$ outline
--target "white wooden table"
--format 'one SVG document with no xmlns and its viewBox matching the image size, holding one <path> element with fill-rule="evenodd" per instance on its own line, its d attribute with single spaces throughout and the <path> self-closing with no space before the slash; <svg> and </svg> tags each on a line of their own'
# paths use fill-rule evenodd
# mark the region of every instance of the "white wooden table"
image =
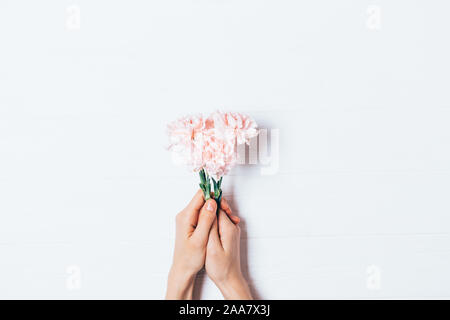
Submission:
<svg viewBox="0 0 450 320">
<path fill-rule="evenodd" d="M 166 277 L 171 262 L 175 215 L 195 193 L 199 177 L 173 165 L 166 150 L 165 123 L 183 114 L 221 109 L 248 112 L 270 136 L 269 163 L 250 164 L 249 158 L 224 180 L 225 195 L 243 221 L 243 266 L 256 297 L 271 299 L 328 298 L 450 298 L 450 61 L 448 1 L 403 0 L 352 1 L 348 0 L 296 1 L 222 1 L 216 0 L 174 1 L 2 0 L 0 10 L 0 298 L 116 298 L 163 299 Z M 203 273 L 199 273 L 196 298 L 222 298 L 219 292 Z"/>
</svg>

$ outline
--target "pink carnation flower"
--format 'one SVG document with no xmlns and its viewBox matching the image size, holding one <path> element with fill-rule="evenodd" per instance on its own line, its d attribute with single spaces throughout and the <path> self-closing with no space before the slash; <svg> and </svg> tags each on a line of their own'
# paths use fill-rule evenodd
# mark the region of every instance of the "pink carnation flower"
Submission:
<svg viewBox="0 0 450 320">
<path fill-rule="evenodd" d="M 254 137 L 258 134 L 256 122 L 251 118 L 247 115 L 239 113 L 231 112 L 224 113 L 217 111 L 210 116 L 214 119 L 214 125 L 217 130 L 221 132 L 225 137 L 225 139 L 236 139 L 238 145 L 245 143 L 249 144 L 249 140 Z"/>
<path fill-rule="evenodd" d="M 203 146 L 203 137 L 205 130 L 205 123 L 202 115 L 198 115 L 196 116 L 187 116 L 172 122 L 167 125 L 167 133 L 169 137 L 169 148 L 172 152 L 173 159 L 176 164 L 182 165 L 186 165 L 195 171 L 199 171 L 203 166 L 202 154 Z"/>
<path fill-rule="evenodd" d="M 237 159 L 236 150 L 236 146 L 233 140 L 220 139 L 214 136 L 210 136 L 205 142 L 203 152 L 203 166 L 207 173 L 212 176 L 216 176 L 218 178 L 226 175 L 235 164 Z"/>
<path fill-rule="evenodd" d="M 215 176 L 219 178 L 227 174 L 236 163 L 237 159 L 236 147 L 238 144 L 249 143 L 249 140 L 258 134 L 256 122 L 247 115 L 232 112 L 224 113 L 218 111 L 211 114 L 207 119 L 200 116 L 188 116 L 173 122 L 168 125 L 168 132 L 170 143 L 169 149 L 173 152 L 173 159 L 179 164 L 184 164 L 195 171 L 199 171 L 203 169 L 211 176 Z"/>
</svg>

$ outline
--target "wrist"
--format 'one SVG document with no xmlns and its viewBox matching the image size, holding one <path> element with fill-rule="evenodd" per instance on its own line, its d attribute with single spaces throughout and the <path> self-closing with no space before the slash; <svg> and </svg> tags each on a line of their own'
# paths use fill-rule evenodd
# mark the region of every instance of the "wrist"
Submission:
<svg viewBox="0 0 450 320">
<path fill-rule="evenodd" d="M 226 300 L 251 300 L 253 299 L 249 288 L 247 282 L 243 276 L 240 274 L 238 275 L 232 276 L 218 284 L 218 286 L 223 295 Z"/>
<path fill-rule="evenodd" d="M 166 299 L 175 300 L 191 300 L 194 286 L 194 282 L 196 273 L 194 272 L 185 271 L 176 267 L 177 266 L 172 266 L 169 273 L 167 291 L 166 295 Z"/>
</svg>

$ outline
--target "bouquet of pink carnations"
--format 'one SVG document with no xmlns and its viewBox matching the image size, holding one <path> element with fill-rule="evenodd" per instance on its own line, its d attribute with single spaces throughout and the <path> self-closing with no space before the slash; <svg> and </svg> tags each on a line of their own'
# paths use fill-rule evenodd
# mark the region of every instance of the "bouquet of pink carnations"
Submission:
<svg viewBox="0 0 450 320">
<path fill-rule="evenodd" d="M 211 179 L 213 184 L 213 197 L 217 202 L 219 206 L 222 195 L 222 179 L 237 162 L 237 145 L 248 143 L 250 139 L 257 136 L 258 132 L 256 122 L 248 116 L 243 114 L 232 112 L 223 112 L 217 111 L 205 118 L 201 115 L 191 116 L 186 116 L 168 124 L 167 129 L 170 142 L 169 148 L 172 152 L 173 158 L 176 163 L 186 165 L 195 172 L 199 172 L 200 178 L 200 187 L 203 192 L 205 200 L 211 199 Z"/>
</svg>

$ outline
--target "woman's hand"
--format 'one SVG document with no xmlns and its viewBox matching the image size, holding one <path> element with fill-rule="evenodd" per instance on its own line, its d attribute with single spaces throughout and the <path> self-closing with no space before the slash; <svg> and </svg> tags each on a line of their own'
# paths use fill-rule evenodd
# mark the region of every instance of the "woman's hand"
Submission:
<svg viewBox="0 0 450 320">
<path fill-rule="evenodd" d="M 213 221 L 213 224 L 209 234 L 209 239 L 207 245 L 207 251 L 205 265 L 206 271 L 208 275 L 218 287 L 221 291 L 225 299 L 242 300 L 247 300 L 252 299 L 247 283 L 242 274 L 240 264 L 240 229 L 238 225 L 239 221 L 238 217 L 231 215 L 231 210 L 225 200 L 223 199 L 221 203 L 221 209 L 219 212 L 218 220 Z"/>
<path fill-rule="evenodd" d="M 203 196 L 203 192 L 199 190 L 186 208 L 179 213 L 176 218 L 176 237 L 174 254 L 172 267 L 169 273 L 168 284 L 166 299 L 192 299 L 192 295 L 195 277 L 197 273 L 205 265 L 206 248 L 211 227 L 216 219 L 216 204 L 215 200 L 211 199 L 205 202 Z"/>
</svg>

